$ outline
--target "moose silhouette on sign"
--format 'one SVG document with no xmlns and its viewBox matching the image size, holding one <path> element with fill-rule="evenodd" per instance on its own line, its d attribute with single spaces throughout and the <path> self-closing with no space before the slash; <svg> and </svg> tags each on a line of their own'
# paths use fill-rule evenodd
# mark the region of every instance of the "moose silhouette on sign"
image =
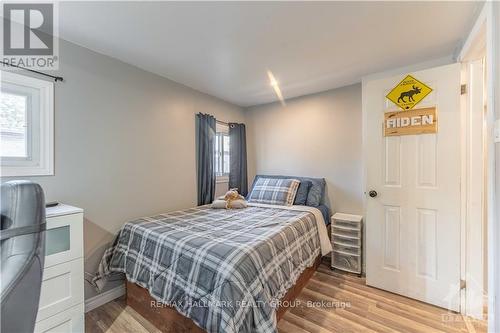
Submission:
<svg viewBox="0 0 500 333">
<path fill-rule="evenodd" d="M 398 99 L 398 104 L 401 100 L 403 103 L 408 102 L 414 102 L 413 96 L 416 94 L 422 93 L 421 92 L 421 88 L 417 87 L 414 85 L 413 85 L 411 90 L 407 91 L 401 93 Z M 408 101 L 405 101 L 405 97 L 408 97 Z"/>
</svg>

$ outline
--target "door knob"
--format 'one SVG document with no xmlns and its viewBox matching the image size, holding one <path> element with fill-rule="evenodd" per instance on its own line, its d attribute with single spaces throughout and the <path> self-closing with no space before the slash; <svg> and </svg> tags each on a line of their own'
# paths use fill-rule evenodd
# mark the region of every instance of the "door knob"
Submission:
<svg viewBox="0 0 500 333">
<path fill-rule="evenodd" d="M 369 196 L 373 198 L 375 198 L 378 194 L 375 190 L 371 190 L 370 192 L 369 190 Z"/>
</svg>

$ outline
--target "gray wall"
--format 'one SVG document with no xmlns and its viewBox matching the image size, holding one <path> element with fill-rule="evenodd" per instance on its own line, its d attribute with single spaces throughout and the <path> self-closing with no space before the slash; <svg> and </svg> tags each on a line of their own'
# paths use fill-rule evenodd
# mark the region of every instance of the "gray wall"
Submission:
<svg viewBox="0 0 500 333">
<path fill-rule="evenodd" d="M 64 82 L 55 84 L 55 176 L 37 177 L 30 178 L 43 186 L 47 199 L 66 203 L 83 208 L 85 212 L 84 235 L 86 272 L 94 272 L 104 248 L 123 223 L 133 218 L 196 205 L 195 132 L 195 114 L 199 112 L 209 113 L 224 121 L 244 122 L 244 114 L 241 108 L 173 82 L 169 80 L 67 42 L 60 41 L 60 69 L 57 74 L 64 77 Z M 95 295 L 93 289 L 86 285 L 86 298 Z"/>
<path fill-rule="evenodd" d="M 491 292 L 490 303 L 492 307 L 489 318 L 489 326 L 491 331 L 496 332 L 500 331 L 500 241 L 500 143 L 495 143 L 494 162 L 495 160 L 495 202 L 491 203 L 495 206 L 493 226 L 489 232 L 493 233 L 489 240 L 493 246 L 489 248 L 492 250 L 489 255 L 493 258 L 489 259 L 489 263 L 493 263 L 492 267 L 487 268 L 492 271 L 489 291 Z M 494 116 L 496 120 L 500 120 L 500 3 L 496 2 L 491 4 L 493 9 L 492 18 L 492 46 L 490 43 L 492 60 L 490 63 L 494 74 L 490 81 L 493 84 L 491 88 L 493 97 L 492 106 L 495 115 Z"/>
<path fill-rule="evenodd" d="M 362 175 L 362 155 L 361 84 L 354 85 L 285 101 L 287 106 L 283 108 L 279 102 L 248 108 L 246 114 L 249 173 L 249 180 L 251 183 L 255 174 L 278 174 L 319 177 L 326 177 L 329 202 L 334 211 L 348 213 L 361 214 L 363 210 Z"/>
</svg>

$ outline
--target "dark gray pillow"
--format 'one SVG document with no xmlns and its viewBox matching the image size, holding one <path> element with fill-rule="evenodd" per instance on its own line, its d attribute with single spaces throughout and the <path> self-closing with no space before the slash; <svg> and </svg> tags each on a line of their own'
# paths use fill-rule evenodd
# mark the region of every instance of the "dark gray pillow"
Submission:
<svg viewBox="0 0 500 333">
<path fill-rule="evenodd" d="M 316 207 L 322 204 L 323 197 L 325 192 L 326 182 L 324 178 L 307 178 L 312 182 L 312 186 L 310 187 L 307 199 L 306 205 L 308 206 L 312 206 Z"/>
<path fill-rule="evenodd" d="M 307 200 L 309 191 L 311 186 L 312 186 L 312 182 L 308 180 L 304 180 L 302 181 L 301 181 L 295 197 L 294 205 L 306 205 Z"/>
</svg>

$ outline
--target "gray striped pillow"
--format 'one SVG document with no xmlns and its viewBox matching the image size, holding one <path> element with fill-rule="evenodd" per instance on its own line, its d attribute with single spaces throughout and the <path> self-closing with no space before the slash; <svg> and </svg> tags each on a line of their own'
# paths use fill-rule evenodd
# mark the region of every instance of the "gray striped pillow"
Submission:
<svg viewBox="0 0 500 333">
<path fill-rule="evenodd" d="M 259 178 L 255 183 L 248 198 L 249 202 L 266 204 L 291 206 L 293 204 L 300 181 L 296 179 L 288 179 L 266 178 Z"/>
</svg>

